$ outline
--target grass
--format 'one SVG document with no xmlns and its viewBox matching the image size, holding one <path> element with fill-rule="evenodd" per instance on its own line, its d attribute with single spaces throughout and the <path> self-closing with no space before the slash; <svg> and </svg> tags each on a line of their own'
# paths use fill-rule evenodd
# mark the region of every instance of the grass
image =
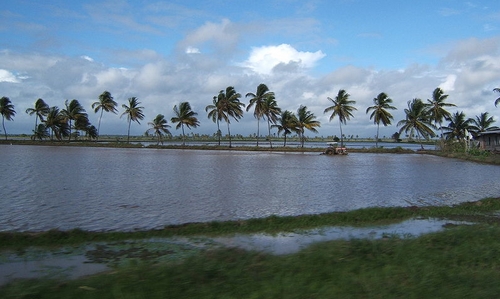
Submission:
<svg viewBox="0 0 500 299">
<path fill-rule="evenodd" d="M 378 240 L 355 239 L 347 241 L 333 241 L 318 243 L 294 254 L 280 256 L 234 249 L 205 250 L 180 262 L 140 262 L 132 259 L 128 265 L 111 272 L 75 280 L 20 280 L 0 288 L 0 298 L 496 298 L 500 292 L 500 230 L 499 219 L 492 214 L 500 209 L 500 198 L 489 198 L 476 202 L 466 203 L 451 207 L 372 208 L 348 212 L 294 217 L 271 217 L 238 222 L 200 223 L 168 227 L 159 231 L 126 233 L 90 233 L 78 230 L 67 232 L 54 231 L 38 234 L 17 234 L 13 235 L 3 234 L 0 243 L 21 246 L 32 244 L 53 244 L 79 242 L 90 239 L 103 239 L 143 237 L 149 234 L 187 236 L 198 234 L 220 235 L 229 233 L 260 232 L 274 232 L 330 225 L 369 225 L 399 221 L 413 217 L 459 218 L 474 221 L 474 225 L 454 226 L 442 232 L 425 235 L 417 238 L 397 237 L 393 236 Z"/>
</svg>

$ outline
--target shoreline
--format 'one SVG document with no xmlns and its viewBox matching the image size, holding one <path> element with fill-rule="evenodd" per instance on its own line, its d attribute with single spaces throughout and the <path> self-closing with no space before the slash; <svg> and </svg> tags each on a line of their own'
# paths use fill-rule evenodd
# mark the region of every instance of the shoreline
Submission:
<svg viewBox="0 0 500 299">
<path fill-rule="evenodd" d="M 244 220 L 197 222 L 175 225 L 167 225 L 160 229 L 132 231 L 88 231 L 76 228 L 67 231 L 54 229 L 46 231 L 34 232 L 0 232 L 0 249 L 17 248 L 37 246 L 69 245 L 93 241 L 116 241 L 132 239 L 142 239 L 158 237 L 189 236 L 217 236 L 230 234 L 267 233 L 273 234 L 329 226 L 341 226 L 364 227 L 391 224 L 414 218 L 435 218 L 475 222 L 500 223 L 499 215 L 488 215 L 500 209 L 500 197 L 488 198 L 472 202 L 466 202 L 451 206 L 372 207 L 343 212 L 336 212 L 316 214 L 310 214 L 295 216 L 271 216 L 263 218 L 255 218 Z"/>
<path fill-rule="evenodd" d="M 281 152 L 302 153 L 311 152 L 321 154 L 326 150 L 327 146 L 321 147 L 312 147 L 280 146 L 268 147 L 266 141 L 262 142 L 265 146 L 253 146 L 241 145 L 229 147 L 228 145 L 212 145 L 208 144 L 204 145 L 190 144 L 182 145 L 176 144 L 156 145 L 152 144 L 148 145 L 144 145 L 139 142 L 151 142 L 143 140 L 130 143 L 109 140 L 105 141 L 73 141 L 69 142 L 65 141 L 36 141 L 21 139 L 13 139 L 9 140 L 0 140 L 0 145 L 57 146 L 84 147 L 121 148 L 131 148 L 162 149 L 167 150 L 171 149 L 184 150 L 217 150 L 236 151 L 271 152 Z M 391 148 L 378 147 L 348 148 L 348 153 L 377 153 L 400 154 L 425 154 L 438 156 L 446 158 L 452 158 L 481 163 L 496 165 L 500 165 L 500 154 L 496 153 L 482 152 L 471 154 L 464 152 L 448 152 L 427 149 L 423 150 L 416 150 L 404 148 L 401 145 Z M 373 141 L 355 141 L 361 143 L 373 143 Z M 416 144 L 412 143 L 402 142 L 393 144 Z M 212 140 L 208 141 L 204 139 L 204 142 L 215 142 Z M 320 143 L 323 141 L 312 141 L 311 142 Z M 426 143 L 427 146 L 434 143 Z"/>
</svg>

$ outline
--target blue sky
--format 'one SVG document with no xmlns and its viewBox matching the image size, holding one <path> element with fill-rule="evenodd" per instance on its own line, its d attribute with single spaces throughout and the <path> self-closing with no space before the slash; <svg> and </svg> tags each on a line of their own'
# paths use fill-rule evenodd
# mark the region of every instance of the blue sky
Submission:
<svg viewBox="0 0 500 299">
<path fill-rule="evenodd" d="M 325 136 L 339 134 L 338 121 L 329 122 L 323 110 L 330 105 L 326 97 L 334 97 L 340 89 L 345 89 L 356 102 L 357 112 L 344 129 L 344 133 L 368 137 L 375 135 L 376 127 L 365 112 L 379 92 L 385 92 L 393 99 L 395 107 L 393 125 L 381 130 L 381 135 L 390 135 L 399 129 L 394 125 L 405 116 L 403 110 L 412 98 L 429 99 L 435 87 L 441 87 L 449 96 L 448 101 L 457 105 L 451 112 L 462 111 L 470 118 L 486 111 L 500 121 L 500 107 L 496 108 L 493 103 L 500 94 L 493 94 L 492 89 L 500 86 L 500 3 L 493 1 L 424 0 L 420 1 L 383 0 L 377 1 L 360 0 L 302 1 L 289 0 L 259 1 L 22 1 L 0 2 L 0 89 L 3 96 L 8 96 L 16 107 L 17 114 L 14 121 L 6 124 L 8 133 L 30 133 L 35 120 L 23 112 L 42 97 L 49 105 L 63 107 L 65 99 L 78 99 L 86 109 L 92 122 L 97 125 L 98 116 L 89 107 L 104 90 L 109 90 L 121 107 L 131 95 L 138 97 L 145 109 L 146 119 L 139 125 L 132 125 L 132 134 L 141 134 L 148 129 L 147 123 L 160 113 L 171 119 L 173 105 L 188 100 L 199 115 L 201 126 L 192 132 L 203 134 L 213 134 L 217 127 L 206 118 L 205 107 L 220 90 L 233 85 L 241 95 L 255 91 L 258 83 L 265 83 L 274 92 L 280 108 L 295 111 L 301 105 L 306 105 L 322 123 L 319 134 Z M 126 134 L 126 119 L 115 115 L 104 115 L 100 134 Z M 250 112 L 240 122 L 232 124 L 232 133 L 247 135 L 256 131 L 256 121 Z M 244 95 L 241 100 L 248 103 Z"/>
</svg>

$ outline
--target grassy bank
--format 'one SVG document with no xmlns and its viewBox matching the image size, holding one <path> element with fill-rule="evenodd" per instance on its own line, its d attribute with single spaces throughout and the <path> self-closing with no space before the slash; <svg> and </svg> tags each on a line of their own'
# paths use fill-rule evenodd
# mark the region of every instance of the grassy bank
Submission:
<svg viewBox="0 0 500 299">
<path fill-rule="evenodd" d="M 162 236 L 224 235 L 229 233 L 276 232 L 330 225 L 369 225 L 401 221 L 413 217 L 434 217 L 474 221 L 475 225 L 453 226 L 442 232 L 425 235 L 418 238 L 392 237 L 379 240 L 358 240 L 321 242 L 295 254 L 280 256 L 234 249 L 206 250 L 181 262 L 171 263 L 154 263 L 146 261 L 131 261 L 129 265 L 111 272 L 76 280 L 60 281 L 46 279 L 18 281 L 0 288 L 0 298 L 496 298 L 500 291 L 500 237 L 499 220 L 495 213 L 500 209 L 500 198 L 489 198 L 478 202 L 466 203 L 451 207 L 369 208 L 350 212 L 296 217 L 273 217 L 243 221 L 185 225 L 168 227 L 158 231 L 127 233 L 90 233 L 78 231 L 31 234 L 2 234 L 1 244 L 19 247 L 36 244 L 53 245 L 99 239 L 108 241 L 117 238 L 140 238 L 153 235 Z"/>
</svg>

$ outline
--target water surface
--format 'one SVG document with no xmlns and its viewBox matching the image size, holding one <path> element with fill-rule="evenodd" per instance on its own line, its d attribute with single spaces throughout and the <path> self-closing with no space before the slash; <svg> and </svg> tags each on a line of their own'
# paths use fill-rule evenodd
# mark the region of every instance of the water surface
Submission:
<svg viewBox="0 0 500 299">
<path fill-rule="evenodd" d="M 327 156 L 311 153 L 217 151 L 101 148 L 0 145 L 2 170 L 0 174 L 0 231 L 41 231 L 55 228 L 64 230 L 78 228 L 95 231 L 116 230 L 124 231 L 159 228 L 171 224 L 244 219 L 277 215 L 283 216 L 343 211 L 375 206 L 448 205 L 500 195 L 499 167 L 420 154 L 376 154 L 352 153 L 347 156 Z"/>
</svg>

